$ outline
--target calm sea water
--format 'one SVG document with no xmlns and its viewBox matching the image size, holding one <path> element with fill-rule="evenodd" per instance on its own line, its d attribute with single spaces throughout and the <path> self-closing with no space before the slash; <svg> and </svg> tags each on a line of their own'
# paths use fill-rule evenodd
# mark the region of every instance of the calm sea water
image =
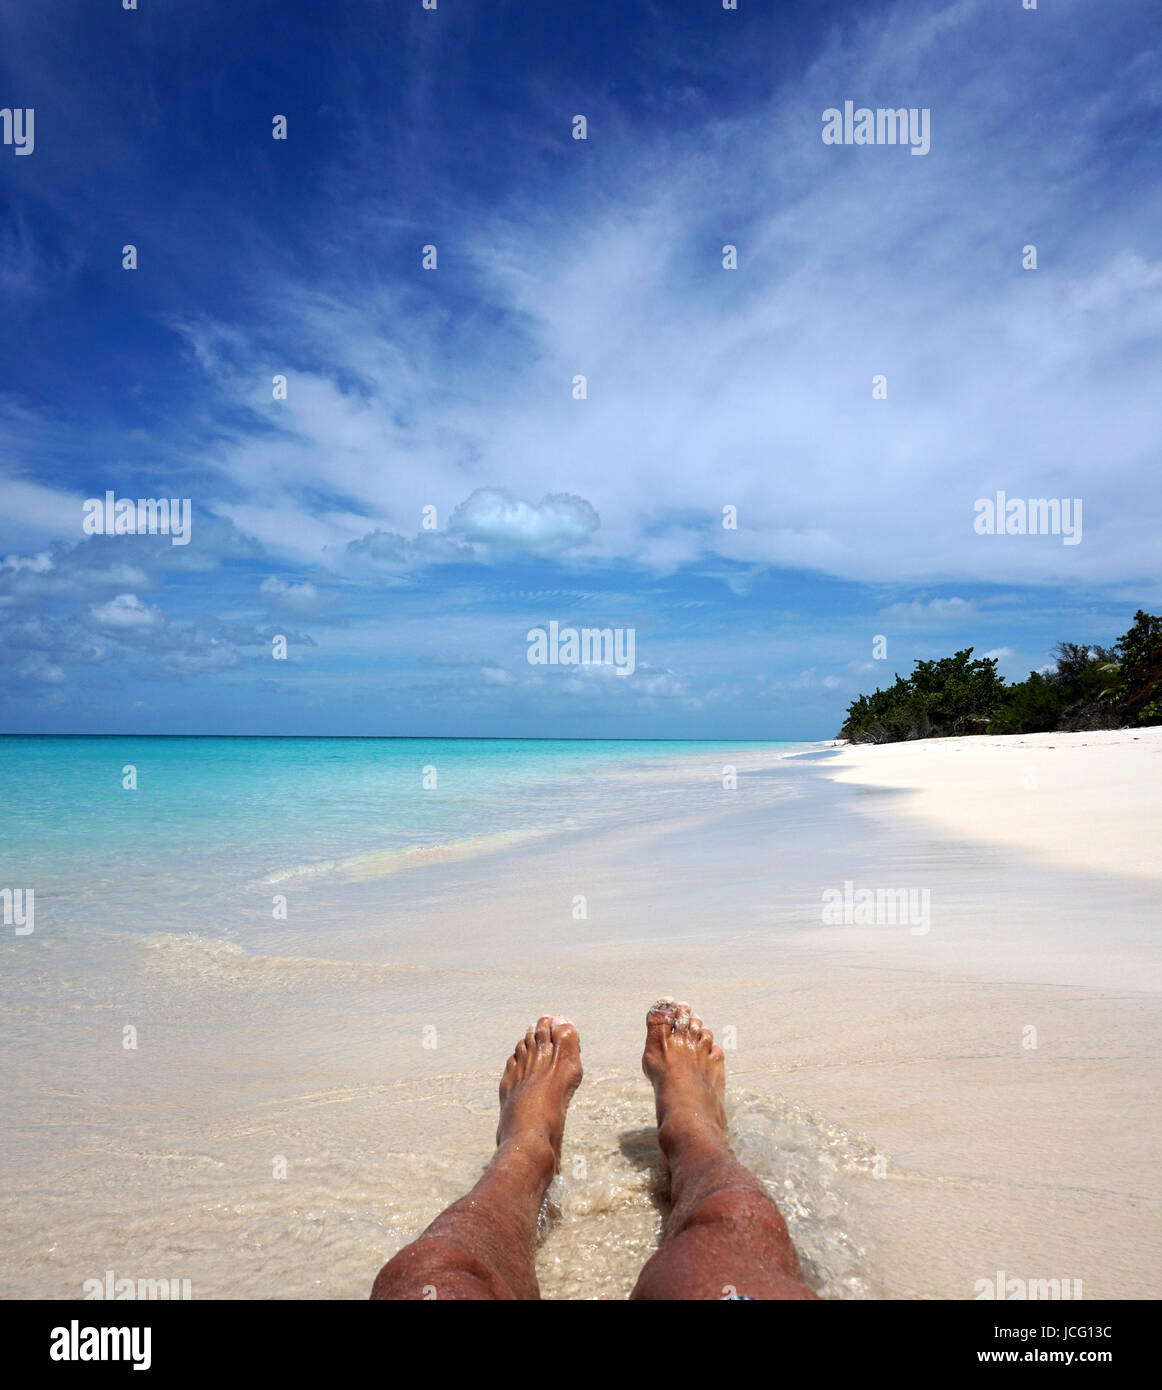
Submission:
<svg viewBox="0 0 1162 1390">
<path fill-rule="evenodd" d="M 4 807 L 0 854 L 0 885 L 35 889 L 38 912 L 66 926 L 124 931 L 229 926 L 240 902 L 326 876 L 378 876 L 423 865 L 426 858 L 464 856 L 617 815 L 640 820 L 657 812 L 648 794 L 649 774 L 691 754 L 712 753 L 728 763 L 732 750 L 802 745 L 627 741 L 409 739 L 2 737 L 0 741 L 0 798 Z M 123 786 L 129 767 L 136 769 L 136 790 Z"/>
</svg>

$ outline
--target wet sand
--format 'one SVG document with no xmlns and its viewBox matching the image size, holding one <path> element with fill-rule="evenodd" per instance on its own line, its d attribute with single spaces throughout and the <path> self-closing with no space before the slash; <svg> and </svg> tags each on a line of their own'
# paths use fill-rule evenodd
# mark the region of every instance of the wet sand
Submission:
<svg viewBox="0 0 1162 1390">
<path fill-rule="evenodd" d="M 650 824 L 550 835 L 531 844 L 370 881 L 322 879 L 296 892 L 290 926 L 270 923 L 262 943 L 238 947 L 205 928 L 120 941 L 100 974 L 70 974 L 68 938 L 37 941 L 4 1031 L 10 1055 L 25 1059 L 4 1081 L 9 1182 L 0 1214 L 4 1295 L 76 1296 L 92 1276 L 190 1278 L 195 1297 L 365 1297 L 378 1266 L 476 1178 L 494 1139 L 499 1071 L 518 1034 L 541 1012 L 569 1014 L 580 1028 L 586 1079 L 573 1103 L 538 1266 L 546 1298 L 624 1298 L 659 1236 L 665 1203 L 649 1086 L 639 1069 L 646 1006 L 661 993 L 690 999 L 725 1042 L 733 1141 L 783 1205 L 810 1281 L 828 1297 L 969 1298 L 1000 1269 L 1022 1278 L 1082 1279 L 1085 1298 L 1155 1296 L 1160 1282 L 1159 1128 L 1155 1092 L 1162 1007 L 1156 948 L 1158 889 L 1153 878 L 1072 867 L 914 813 L 906 793 L 844 778 L 863 755 L 822 751 L 801 759 L 740 758 L 738 789 L 725 792 L 712 759 L 654 772 L 660 812 Z M 926 888 L 931 906 L 927 932 L 900 923 L 825 925 L 822 895 L 845 885 Z M 137 1051 L 118 1045 L 125 1024 L 138 1027 Z"/>
</svg>

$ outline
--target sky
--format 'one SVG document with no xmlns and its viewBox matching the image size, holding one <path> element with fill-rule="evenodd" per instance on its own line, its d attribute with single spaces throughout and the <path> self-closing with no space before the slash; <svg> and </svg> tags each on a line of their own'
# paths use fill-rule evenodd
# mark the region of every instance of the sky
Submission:
<svg viewBox="0 0 1162 1390">
<path fill-rule="evenodd" d="M 0 0 L 0 108 L 34 111 L 32 148 L 0 143 L 0 732 L 814 739 L 834 736 L 849 701 L 925 659 L 971 646 L 1015 680 L 1046 663 L 1057 640 L 1112 642 L 1141 608 L 1162 611 L 1162 23 L 1155 0 L 981 0 L 813 3 L 486 0 L 212 3 Z M 848 103 L 929 113 L 931 146 L 824 143 L 825 112 Z M 634 633 L 634 666 L 531 664 L 529 631 L 551 624 Z M 107 495 L 189 501 L 190 536 L 85 533 L 85 502 Z M 1006 497 L 1082 500 L 1081 537 L 979 533 L 977 502 Z"/>
</svg>

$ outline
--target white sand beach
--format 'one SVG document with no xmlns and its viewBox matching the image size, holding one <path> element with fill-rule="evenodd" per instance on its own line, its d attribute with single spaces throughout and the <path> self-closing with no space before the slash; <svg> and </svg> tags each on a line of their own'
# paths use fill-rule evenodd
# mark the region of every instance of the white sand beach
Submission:
<svg viewBox="0 0 1162 1390">
<path fill-rule="evenodd" d="M 844 748 L 830 768 L 841 784 L 896 793 L 868 810 L 906 817 L 920 835 L 937 826 L 960 860 L 964 888 L 1001 855 L 1007 865 L 1029 863 L 1028 893 L 985 894 L 996 916 L 984 921 L 964 903 L 949 903 L 948 946 L 934 972 L 884 985 L 896 995 L 899 1013 L 883 1022 L 884 1061 L 861 1067 L 866 1097 L 856 1104 L 859 1126 L 888 1151 L 907 1154 L 906 1202 L 896 1203 L 886 1182 L 881 1238 L 899 1251 L 886 1285 L 900 1294 L 922 1294 L 937 1268 L 951 1282 L 966 1261 L 988 1278 L 991 1254 L 1008 1274 L 1082 1278 L 1087 1297 L 1158 1297 L 1162 1238 L 1157 1091 L 1162 1020 L 1157 932 L 1162 880 L 1162 728 L 1127 731 L 965 738 Z M 1021 1034 L 1032 1025 L 1037 1046 L 1021 1051 Z M 1125 892 L 1131 879 L 1146 887 L 1144 896 Z M 922 1252 L 911 1240 L 917 1228 L 925 1232 Z"/>
<path fill-rule="evenodd" d="M 1162 727 L 1140 729 L 922 740 L 882 746 L 846 745 L 836 763 L 838 780 L 907 792 L 900 809 L 925 818 L 966 838 L 1007 845 L 1070 868 L 1136 875 L 1162 882 Z"/>
</svg>

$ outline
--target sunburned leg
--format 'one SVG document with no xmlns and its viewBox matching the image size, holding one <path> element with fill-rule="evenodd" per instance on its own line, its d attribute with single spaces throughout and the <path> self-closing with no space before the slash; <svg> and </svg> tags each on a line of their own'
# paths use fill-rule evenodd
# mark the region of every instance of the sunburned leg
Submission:
<svg viewBox="0 0 1162 1390">
<path fill-rule="evenodd" d="M 505 1068 L 500 1085 L 501 1110 L 496 1152 L 484 1176 L 467 1195 L 443 1212 L 417 1239 L 390 1260 L 375 1279 L 371 1298 L 390 1300 L 425 1299 L 482 1300 L 539 1298 L 534 1262 L 538 1215 L 544 1195 L 558 1167 L 567 1106 L 582 1077 L 578 1034 L 568 1019 L 542 1017 L 517 1045 Z"/>
<path fill-rule="evenodd" d="M 713 1300 L 732 1297 L 772 1300 L 817 1298 L 802 1282 L 798 1259 L 783 1219 L 762 1183 L 731 1155 L 726 1140 L 724 1059 L 711 1034 L 685 1004 L 663 1000 L 648 1013 L 643 1069 L 655 1088 L 659 1143 L 670 1171 L 672 1210 L 660 1248 L 644 1267 L 631 1297 L 646 1300 Z"/>
</svg>

